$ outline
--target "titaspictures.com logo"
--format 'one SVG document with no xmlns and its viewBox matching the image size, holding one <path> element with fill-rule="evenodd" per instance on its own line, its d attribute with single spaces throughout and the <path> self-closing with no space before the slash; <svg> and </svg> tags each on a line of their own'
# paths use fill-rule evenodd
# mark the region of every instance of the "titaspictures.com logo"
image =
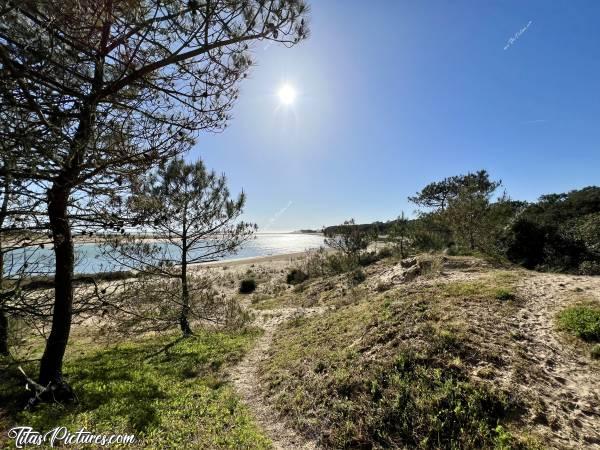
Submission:
<svg viewBox="0 0 600 450">
<path fill-rule="evenodd" d="M 136 440 L 134 435 L 120 434 L 95 434 L 83 428 L 74 432 L 69 431 L 66 427 L 57 427 L 44 433 L 36 431 L 31 427 L 23 426 L 11 428 L 8 433 L 8 437 L 14 441 L 16 448 L 23 448 L 27 446 L 39 446 L 47 444 L 51 447 L 63 446 L 82 445 L 110 446 L 118 444 L 123 445 L 129 445 L 134 444 Z"/>
</svg>

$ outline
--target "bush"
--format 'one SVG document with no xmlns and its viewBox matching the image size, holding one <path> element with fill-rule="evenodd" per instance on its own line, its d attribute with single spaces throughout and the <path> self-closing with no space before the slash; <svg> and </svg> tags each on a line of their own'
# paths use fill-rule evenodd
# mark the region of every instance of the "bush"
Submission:
<svg viewBox="0 0 600 450">
<path fill-rule="evenodd" d="M 585 261 L 580 264 L 579 269 L 579 273 L 583 275 L 600 275 L 600 262 L 596 261 Z"/>
<path fill-rule="evenodd" d="M 255 279 L 253 278 L 249 278 L 241 281 L 239 291 L 242 294 L 248 294 L 254 292 L 256 289 L 257 284 Z"/>
<path fill-rule="evenodd" d="M 366 277 L 364 273 L 361 269 L 355 269 L 351 274 L 351 280 L 353 284 L 357 285 L 361 283 L 366 280 Z"/>
<path fill-rule="evenodd" d="M 515 297 L 514 293 L 504 289 L 500 289 L 495 293 L 495 298 L 499 300 L 504 301 L 514 300 L 516 298 Z"/>
<path fill-rule="evenodd" d="M 594 359 L 600 359 L 600 344 L 595 344 L 591 351 L 591 357 Z"/>
<path fill-rule="evenodd" d="M 560 328 L 569 332 L 586 341 L 591 341 L 600 342 L 600 308 L 596 308 L 583 306 L 579 306 L 566 309 L 559 314 L 558 320 Z"/>
<path fill-rule="evenodd" d="M 364 253 L 360 255 L 358 261 L 359 265 L 365 267 L 370 265 L 376 262 L 380 259 L 377 253 L 373 252 L 367 252 L 369 253 Z"/>
<path fill-rule="evenodd" d="M 509 235 L 506 239 L 506 255 L 510 261 L 517 263 L 531 270 L 544 262 L 544 253 L 545 239 L 547 231 L 540 225 L 524 219 L 518 219 L 512 226 Z"/>
<path fill-rule="evenodd" d="M 392 256 L 394 254 L 393 253 L 392 249 L 388 246 L 381 248 L 378 252 L 378 258 L 381 259 L 387 258 Z"/>
<path fill-rule="evenodd" d="M 299 284 L 303 282 L 309 278 L 308 274 L 301 270 L 296 268 L 293 268 L 287 275 L 286 280 L 287 284 L 294 285 Z"/>
<path fill-rule="evenodd" d="M 354 258 L 346 256 L 340 253 L 335 253 L 327 255 L 326 264 L 327 272 L 334 275 L 346 273 L 353 269 L 357 267 L 357 260 Z"/>
</svg>

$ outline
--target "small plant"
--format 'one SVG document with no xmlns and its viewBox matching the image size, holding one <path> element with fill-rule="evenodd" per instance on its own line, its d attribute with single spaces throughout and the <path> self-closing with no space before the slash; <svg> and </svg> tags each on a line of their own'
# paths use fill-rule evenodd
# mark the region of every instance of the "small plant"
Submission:
<svg viewBox="0 0 600 450">
<path fill-rule="evenodd" d="M 351 274 L 351 282 L 356 285 L 360 284 L 361 283 L 366 280 L 366 277 L 364 273 L 361 269 L 355 269 Z"/>
<path fill-rule="evenodd" d="M 253 278 L 248 278 L 241 281 L 239 291 L 242 294 L 247 294 L 251 293 L 255 291 L 257 286 L 256 280 Z"/>
<path fill-rule="evenodd" d="M 594 359 L 600 359 L 600 344 L 595 344 L 597 345 L 594 345 L 591 351 L 591 357 Z"/>
<path fill-rule="evenodd" d="M 388 283 L 381 282 L 377 284 L 376 289 L 377 292 L 384 292 L 388 290 L 393 286 L 389 283 Z"/>
<path fill-rule="evenodd" d="M 511 292 L 504 289 L 500 289 L 496 292 L 495 297 L 497 300 L 506 301 L 513 300 L 515 299 L 515 295 Z"/>
<path fill-rule="evenodd" d="M 372 264 L 380 260 L 381 259 L 377 253 L 373 252 L 367 252 L 360 255 L 358 261 L 360 265 L 364 267 Z"/>
<path fill-rule="evenodd" d="M 558 317 L 558 321 L 560 328 L 573 334 L 586 341 L 596 342 L 600 342 L 600 308 L 587 306 L 577 306 L 568 308 L 561 312 Z"/>
<path fill-rule="evenodd" d="M 307 274 L 303 271 L 299 269 L 293 268 L 287 275 L 286 280 L 287 284 L 294 285 L 299 284 L 303 282 L 309 278 L 308 274 Z"/>
<path fill-rule="evenodd" d="M 381 259 L 387 258 L 392 256 L 394 254 L 393 253 L 392 249 L 388 246 L 381 248 L 378 252 L 378 258 Z"/>
</svg>

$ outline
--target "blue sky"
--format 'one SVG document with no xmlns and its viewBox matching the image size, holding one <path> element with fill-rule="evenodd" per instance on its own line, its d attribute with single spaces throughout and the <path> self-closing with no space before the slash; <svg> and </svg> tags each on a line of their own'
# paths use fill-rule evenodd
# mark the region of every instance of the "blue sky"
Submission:
<svg viewBox="0 0 600 450">
<path fill-rule="evenodd" d="M 402 211 L 412 216 L 414 208 L 406 199 L 430 181 L 483 168 L 500 180 L 513 199 L 534 200 L 543 193 L 560 192 L 600 183 L 600 1 L 475 1 L 311 1 L 311 38 L 290 49 L 263 42 L 254 48 L 255 67 L 245 81 L 229 127 L 223 134 L 202 135 L 189 158 L 201 157 L 211 169 L 227 174 L 232 192 L 243 190 L 249 195 L 244 218 L 270 230 L 291 230 L 335 224 L 353 216 L 359 222 L 392 219 Z M 300 93 L 293 107 L 283 108 L 276 97 L 277 88 L 287 81 Z M 529 27 L 505 50 L 510 38 L 530 23 Z"/>
</svg>

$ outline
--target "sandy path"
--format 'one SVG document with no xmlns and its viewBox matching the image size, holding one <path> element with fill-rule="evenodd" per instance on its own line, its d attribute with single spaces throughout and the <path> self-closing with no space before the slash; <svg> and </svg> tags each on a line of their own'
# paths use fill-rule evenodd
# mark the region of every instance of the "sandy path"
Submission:
<svg viewBox="0 0 600 450">
<path fill-rule="evenodd" d="M 573 303 L 573 295 L 577 290 L 584 298 L 600 300 L 600 277 L 590 277 L 533 273 L 521 281 L 519 287 L 520 296 L 525 299 L 523 306 L 514 319 L 516 327 L 524 338 L 520 345 L 521 356 L 529 366 L 525 378 L 521 374 L 514 377 L 513 382 L 518 384 L 534 398 L 543 398 L 545 412 L 534 420 L 540 424 L 539 431 L 543 434 L 551 434 L 554 440 L 563 443 L 566 448 L 583 448 L 600 449 L 600 364 L 592 360 L 587 352 L 580 351 L 574 346 L 567 343 L 555 329 L 555 316 L 563 308 Z"/>
<path fill-rule="evenodd" d="M 268 350 L 272 343 L 275 329 L 283 323 L 295 317 L 312 315 L 324 312 L 326 308 L 317 307 L 309 308 L 286 308 L 264 311 L 256 311 L 256 325 L 264 329 L 264 334 L 259 338 L 254 347 L 239 364 L 231 368 L 229 372 L 230 378 L 237 392 L 252 411 L 255 419 L 272 441 L 274 450 L 314 450 L 318 448 L 315 442 L 308 440 L 291 429 L 279 415 L 277 411 L 265 402 L 261 393 L 258 372 L 258 367 L 263 360 L 267 358 Z"/>
</svg>

